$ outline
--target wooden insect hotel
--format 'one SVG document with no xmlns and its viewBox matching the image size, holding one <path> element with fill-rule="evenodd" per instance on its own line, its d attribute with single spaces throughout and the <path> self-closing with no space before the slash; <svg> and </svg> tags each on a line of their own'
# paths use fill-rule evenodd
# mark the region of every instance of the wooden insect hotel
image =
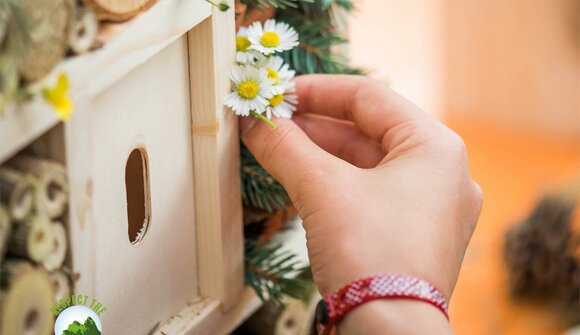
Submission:
<svg viewBox="0 0 580 335">
<path fill-rule="evenodd" d="M 62 73 L 67 75 L 73 112 L 69 122 L 61 123 L 52 106 L 39 98 L 20 103 L 8 103 L 0 120 L 0 241 L 3 273 L 0 297 L 0 335 L 53 334 L 54 317 L 49 311 L 56 300 L 71 294 L 80 294 L 97 298 L 106 308 L 101 318 L 105 334 L 227 334 L 260 303 L 244 284 L 243 243 L 239 169 L 239 141 L 236 117 L 223 107 L 223 95 L 229 91 L 228 71 L 232 64 L 235 50 L 234 10 L 222 12 L 204 0 L 129 1 L 85 0 L 90 16 L 66 0 L 37 1 L 25 0 L 26 6 L 59 9 L 63 25 L 57 29 L 76 36 L 67 38 L 53 32 L 43 37 L 48 43 L 29 53 L 28 61 L 19 63 L 21 80 L 55 85 Z M 104 19 L 110 21 L 130 20 L 120 23 L 102 23 L 96 40 L 84 41 L 82 34 L 96 35 L 95 20 Z M 61 60 L 67 47 L 58 46 L 64 39 L 74 42 L 75 55 Z"/>
</svg>

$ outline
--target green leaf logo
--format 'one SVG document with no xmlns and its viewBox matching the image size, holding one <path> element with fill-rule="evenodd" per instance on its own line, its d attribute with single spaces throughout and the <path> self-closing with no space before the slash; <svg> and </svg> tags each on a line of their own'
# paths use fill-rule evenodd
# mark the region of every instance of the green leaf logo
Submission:
<svg viewBox="0 0 580 335">
<path fill-rule="evenodd" d="M 64 330 L 61 335 L 101 335 L 101 333 L 98 329 L 94 321 L 91 317 L 87 317 L 83 325 L 77 321 L 75 321 L 68 326 L 68 329 Z"/>
</svg>

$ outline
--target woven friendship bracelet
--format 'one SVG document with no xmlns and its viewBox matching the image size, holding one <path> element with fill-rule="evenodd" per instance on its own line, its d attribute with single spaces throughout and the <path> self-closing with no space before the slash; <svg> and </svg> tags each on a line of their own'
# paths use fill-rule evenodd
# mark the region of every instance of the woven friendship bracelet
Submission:
<svg viewBox="0 0 580 335">
<path fill-rule="evenodd" d="M 412 276 L 400 275 L 383 275 L 381 276 L 375 276 L 355 281 L 345 286 L 335 293 L 326 295 L 319 303 L 316 312 L 316 325 L 318 334 L 325 335 L 329 335 L 333 327 L 350 311 L 356 307 L 373 300 L 399 298 L 419 300 L 429 303 L 441 310 L 448 319 L 448 305 L 443 294 L 427 281 Z"/>
</svg>

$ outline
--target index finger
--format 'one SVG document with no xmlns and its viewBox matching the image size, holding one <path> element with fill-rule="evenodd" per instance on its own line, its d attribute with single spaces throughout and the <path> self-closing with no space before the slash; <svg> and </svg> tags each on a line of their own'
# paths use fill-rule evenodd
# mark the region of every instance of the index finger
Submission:
<svg viewBox="0 0 580 335">
<path fill-rule="evenodd" d="M 361 131 L 378 142 L 381 143 L 386 132 L 397 125 L 427 117 L 425 113 L 421 112 L 417 107 L 378 81 L 363 76 L 345 75 L 303 75 L 295 78 L 297 93 L 299 101 L 297 113 L 307 113 L 323 115 L 339 119 L 353 121 Z"/>
</svg>

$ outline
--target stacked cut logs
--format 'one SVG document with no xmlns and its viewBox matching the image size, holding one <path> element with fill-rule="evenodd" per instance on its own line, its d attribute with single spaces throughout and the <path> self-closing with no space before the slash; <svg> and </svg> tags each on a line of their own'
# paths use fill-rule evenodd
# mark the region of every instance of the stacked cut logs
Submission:
<svg viewBox="0 0 580 335">
<path fill-rule="evenodd" d="M 7 101 L 13 99 L 20 84 L 36 83 L 51 72 L 59 62 L 68 55 L 72 55 L 86 53 L 99 46 L 101 41 L 97 39 L 100 21 L 116 22 L 127 21 L 154 4 L 156 0 L 21 0 L 8 2 L 0 8 L 0 113 Z"/>
<path fill-rule="evenodd" d="M 71 281 L 65 266 L 68 240 L 64 222 L 67 216 L 68 206 L 68 182 L 64 165 L 54 161 L 20 154 L 0 167 L 0 334 L 50 334 L 54 323 L 50 308 L 57 300 L 71 293 Z"/>
<path fill-rule="evenodd" d="M 45 86 L 43 80 L 65 57 L 87 53 L 98 48 L 112 38 L 112 31 L 119 31 L 122 25 L 115 24 L 132 18 L 153 5 L 157 0 L 9 0 L 2 0 L 0 4 L 0 117 L 11 103 L 29 99 L 39 91 L 39 86 Z"/>
</svg>

